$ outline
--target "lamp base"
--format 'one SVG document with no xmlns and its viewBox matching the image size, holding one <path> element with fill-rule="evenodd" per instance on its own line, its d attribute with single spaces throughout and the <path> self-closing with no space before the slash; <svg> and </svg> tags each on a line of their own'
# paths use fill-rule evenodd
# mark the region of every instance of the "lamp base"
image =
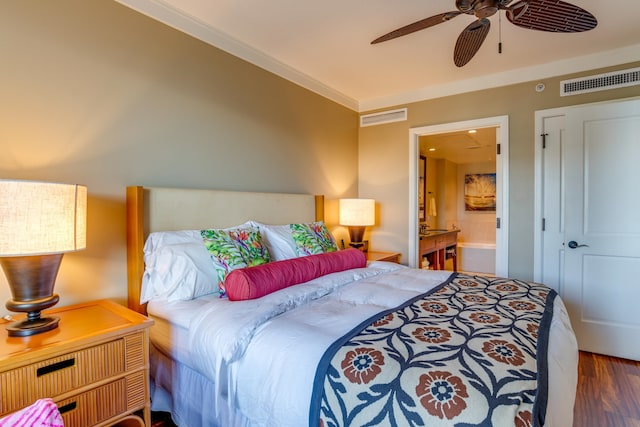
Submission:
<svg viewBox="0 0 640 427">
<path fill-rule="evenodd" d="M 33 335 L 48 331 L 57 328 L 59 322 L 59 318 L 54 316 L 48 317 L 39 317 L 35 319 L 27 319 L 9 324 L 6 327 L 9 336 L 14 337 L 24 337 Z"/>
<path fill-rule="evenodd" d="M 52 317 L 41 317 L 41 311 L 53 306 L 59 301 L 58 295 L 53 292 L 56 277 L 63 253 L 41 255 L 5 257 L 0 258 L 0 263 L 5 273 L 13 298 L 6 302 L 5 306 L 10 311 L 27 313 L 27 318 L 6 326 L 9 336 L 20 337 L 29 336 L 55 329 L 58 325 L 58 318 Z"/>
<path fill-rule="evenodd" d="M 349 246 L 360 250 L 363 252 L 368 252 L 368 241 L 364 240 L 363 239 L 365 228 L 364 226 L 349 226 L 348 228 L 350 239 Z"/>
<path fill-rule="evenodd" d="M 355 242 L 350 242 L 349 245 L 350 247 L 355 248 L 363 252 L 367 252 L 368 250 L 368 240 L 363 240 L 365 241 Z"/>
</svg>

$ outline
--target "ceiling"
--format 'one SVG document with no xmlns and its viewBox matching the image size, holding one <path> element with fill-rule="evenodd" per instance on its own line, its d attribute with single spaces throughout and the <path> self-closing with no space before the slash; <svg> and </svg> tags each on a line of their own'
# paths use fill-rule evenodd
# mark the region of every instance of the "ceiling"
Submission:
<svg viewBox="0 0 640 427">
<path fill-rule="evenodd" d="M 420 136 L 420 153 L 430 158 L 439 159 L 445 159 L 457 164 L 463 164 L 483 162 L 496 162 L 496 127 L 473 129 L 473 133 L 468 130 Z"/>
<path fill-rule="evenodd" d="M 458 34 L 476 18 L 469 15 L 461 15 L 452 20 L 415 33 L 376 45 L 369 44 L 373 39 L 397 28 L 433 15 L 455 10 L 455 0 L 241 0 L 116 0 L 121 3 L 305 87 L 357 111 L 366 111 L 474 90 L 534 80 L 640 60 L 640 0 L 570 0 L 590 12 L 599 20 L 596 29 L 582 33 L 560 34 L 523 29 L 510 23 L 502 13 L 491 16 L 491 30 L 480 50 L 468 64 L 458 69 L 453 62 L 453 51 Z M 501 37 L 502 53 L 496 48 Z"/>
</svg>

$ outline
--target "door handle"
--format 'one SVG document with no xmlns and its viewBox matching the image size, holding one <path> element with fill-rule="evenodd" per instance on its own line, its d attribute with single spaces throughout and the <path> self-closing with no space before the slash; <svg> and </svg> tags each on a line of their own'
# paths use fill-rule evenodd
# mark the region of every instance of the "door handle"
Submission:
<svg viewBox="0 0 640 427">
<path fill-rule="evenodd" d="M 572 249 L 575 249 L 581 247 L 588 247 L 588 245 L 584 244 L 578 244 L 575 240 L 574 242 L 573 240 L 568 242 L 568 247 Z"/>
</svg>

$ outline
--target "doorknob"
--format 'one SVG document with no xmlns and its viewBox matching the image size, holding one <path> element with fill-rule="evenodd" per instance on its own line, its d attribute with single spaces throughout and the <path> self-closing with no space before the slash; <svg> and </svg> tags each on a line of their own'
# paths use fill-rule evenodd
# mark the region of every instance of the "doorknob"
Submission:
<svg viewBox="0 0 640 427">
<path fill-rule="evenodd" d="M 573 240 L 568 242 L 568 247 L 572 249 L 575 249 L 581 247 L 588 247 L 588 245 L 584 244 L 578 244 L 575 240 L 574 242 Z"/>
</svg>

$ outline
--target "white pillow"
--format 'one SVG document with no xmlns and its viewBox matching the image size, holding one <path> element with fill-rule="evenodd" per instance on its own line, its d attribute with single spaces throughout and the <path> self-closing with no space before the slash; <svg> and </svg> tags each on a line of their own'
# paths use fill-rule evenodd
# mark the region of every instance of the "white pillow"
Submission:
<svg viewBox="0 0 640 427">
<path fill-rule="evenodd" d="M 154 232 L 150 233 L 145 242 L 144 249 L 145 258 L 148 254 L 160 249 L 162 246 L 178 244 L 198 242 L 202 242 L 201 229 L 189 230 L 167 231 Z M 248 221 L 242 224 L 224 229 L 227 230 L 238 228 L 248 227 L 252 225 L 252 221 Z M 215 227 L 207 227 L 211 229 Z"/>
<path fill-rule="evenodd" d="M 291 230 L 289 224 L 283 225 L 269 225 L 256 222 L 252 222 L 253 226 L 258 228 L 270 254 L 272 261 L 279 261 L 298 257 L 295 241 L 293 239 Z"/>
<path fill-rule="evenodd" d="M 150 233 L 144 245 L 144 252 L 145 270 L 142 281 L 140 303 L 145 303 L 155 298 L 159 298 L 171 301 L 186 300 L 213 293 L 218 292 L 217 275 L 213 262 L 205 246 L 199 230 L 180 230 L 178 231 L 166 231 Z M 243 224 L 224 230 L 251 226 L 250 221 Z"/>
<path fill-rule="evenodd" d="M 200 230 L 181 230 L 179 231 L 153 232 L 148 236 L 144 246 L 145 262 L 148 254 L 151 254 L 164 246 L 178 244 L 191 243 L 202 240 L 200 234 Z"/>
<path fill-rule="evenodd" d="M 201 237 L 198 241 L 165 245 L 152 252 L 145 254 L 145 260 L 146 266 L 142 281 L 141 296 L 141 304 L 156 298 L 170 301 L 189 300 L 201 296 L 218 292 L 217 277 L 213 263 Z"/>
</svg>

